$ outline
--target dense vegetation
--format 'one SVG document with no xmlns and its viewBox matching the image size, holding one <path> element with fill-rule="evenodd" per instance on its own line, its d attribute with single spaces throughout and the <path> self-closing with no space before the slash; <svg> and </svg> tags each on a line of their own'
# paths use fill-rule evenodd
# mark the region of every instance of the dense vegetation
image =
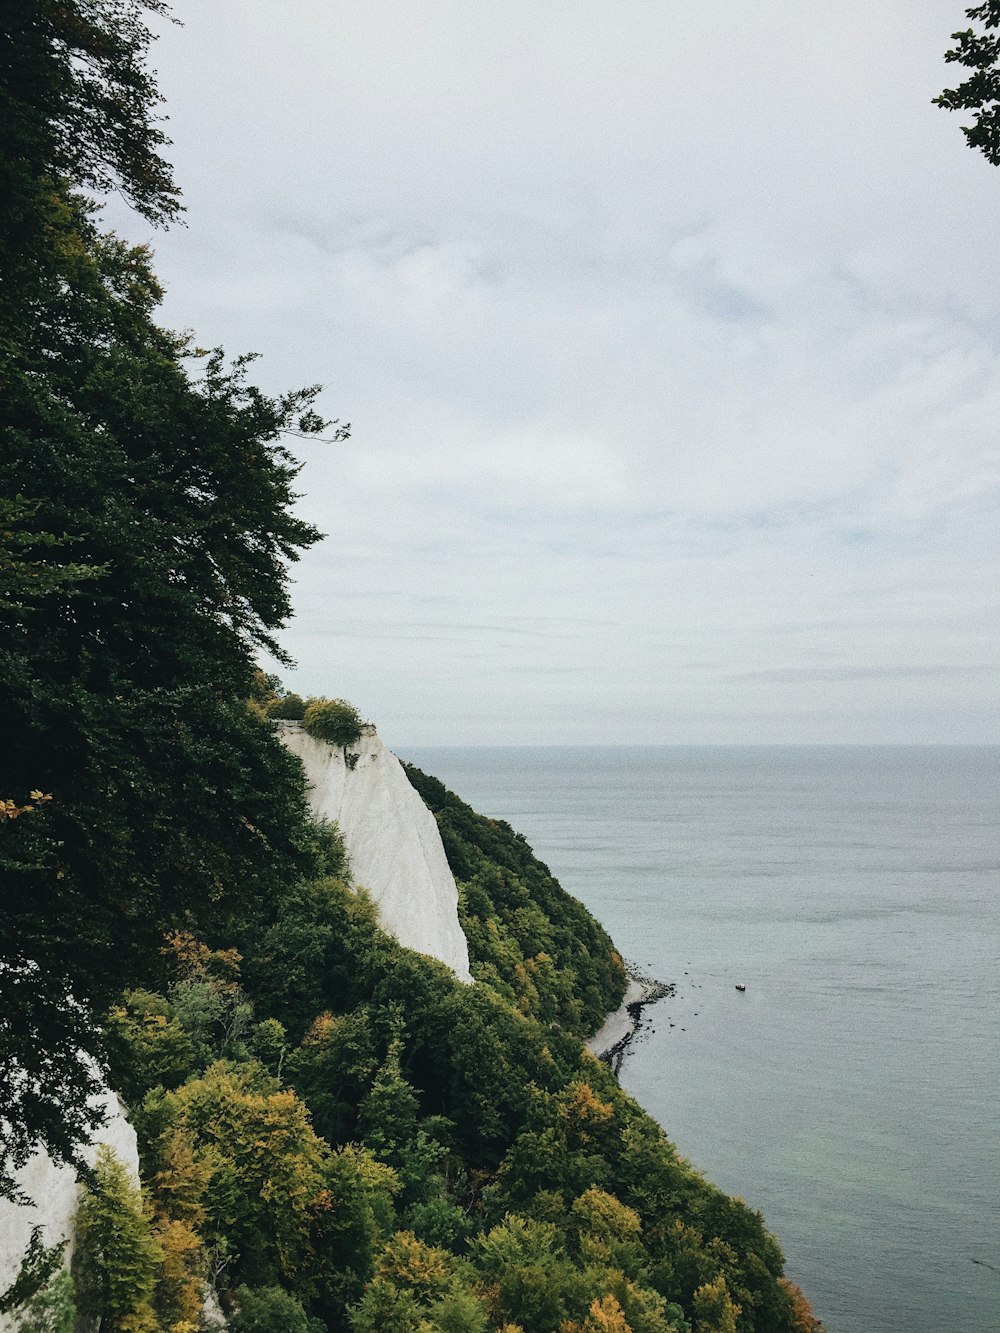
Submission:
<svg viewBox="0 0 1000 1333">
<path fill-rule="evenodd" d="M 437 819 L 447 857 L 459 888 L 459 916 L 469 944 L 471 969 L 476 980 L 489 984 L 522 1011 L 547 1023 L 554 1022 L 585 1037 L 597 1030 L 605 1014 L 621 1002 L 627 984 L 624 966 L 607 933 L 579 902 L 566 893 L 520 835 L 504 822 L 480 816 L 438 781 L 407 764 L 407 775 Z"/>
<path fill-rule="evenodd" d="M 206 357 L 152 320 L 160 292 L 146 253 L 97 230 L 91 205 L 71 187 L 115 183 L 154 221 L 176 211 L 176 192 L 156 151 L 164 138 L 151 119 L 156 94 L 141 66 L 148 39 L 137 5 L 124 0 L 16 1 L 2 8 L 0 73 L 0 281 L 0 716 L 4 717 L 0 858 L 4 909 L 0 917 L 0 1194 L 37 1138 L 63 1157 L 86 1126 L 93 1060 L 101 1057 L 96 1015 L 122 987 L 156 972 L 164 930 L 215 921 L 288 879 L 317 869 L 297 766 L 245 705 L 257 648 L 280 652 L 273 633 L 288 616 L 287 563 L 320 535 L 291 513 L 296 464 L 281 442 L 286 430 L 320 430 L 311 389 L 271 400 L 245 381 L 245 360 L 227 368 L 220 352 Z"/>
<path fill-rule="evenodd" d="M 218 1297 L 236 1333 L 415 1331 L 783 1333 L 812 1327 L 806 1305 L 781 1279 L 782 1256 L 756 1214 L 704 1183 L 578 1040 L 622 991 L 622 968 L 606 936 L 505 826 L 481 819 L 429 777 L 411 774 L 437 815 L 458 878 L 480 984 L 469 987 L 385 935 L 370 900 L 355 890 L 335 831 L 309 821 L 300 769 L 275 739 L 252 661 L 287 617 L 287 563 L 319 535 L 291 514 L 296 466 L 282 438 L 321 429 L 310 389 L 272 400 L 246 382 L 246 361 L 203 355 L 153 321 L 159 290 L 146 254 L 100 232 L 78 187 L 121 189 L 152 222 L 175 214 L 178 194 L 161 156 L 142 10 L 163 10 L 155 0 L 10 0 L 1 16 L 0 365 L 0 702 L 5 738 L 0 796 L 0 1191 L 37 1144 L 69 1159 L 95 1117 L 86 1102 L 100 1065 L 126 1099 L 141 1143 L 142 1189 L 107 1150 L 86 1177 L 71 1276 L 36 1236 L 20 1279 L 0 1300 L 25 1332 L 189 1333 L 206 1326 L 205 1293 Z"/>
<path fill-rule="evenodd" d="M 238 1330 L 335 1330 L 523 1330 L 527 1333 L 807 1330 L 814 1327 L 802 1296 L 781 1280 L 782 1255 L 755 1212 L 719 1193 L 678 1157 L 660 1130 L 558 1019 L 542 1022 L 502 996 L 496 984 L 461 985 L 443 965 L 405 949 L 381 931 L 373 904 L 349 885 L 349 867 L 333 832 L 315 834 L 325 848 L 326 876 L 293 881 L 226 923 L 208 942 L 174 931 L 163 944 L 164 986 L 128 990 L 106 1017 L 112 1081 L 126 1096 L 140 1140 L 144 1198 L 108 1153 L 100 1159 L 81 1211 L 72 1285 L 58 1276 L 35 1294 L 26 1314 L 61 1303 L 94 1327 L 185 1333 L 198 1328 L 206 1281 L 218 1294 Z M 516 841 L 518 867 L 544 874 L 517 836 L 501 829 L 498 846 Z M 477 870 L 508 870 L 478 846 Z M 479 817 L 468 813 L 465 842 L 473 849 Z M 562 891 L 548 878 L 546 906 L 553 912 Z"/>
<path fill-rule="evenodd" d="M 196 1315 L 202 1279 L 212 1274 L 225 1304 L 273 1330 L 312 1319 L 329 1329 L 554 1330 L 787 1330 L 810 1327 L 795 1314 L 795 1294 L 780 1281 L 782 1256 L 756 1214 L 712 1188 L 673 1151 L 660 1129 L 622 1092 L 608 1070 L 558 1023 L 540 1024 L 485 985 L 463 986 L 443 966 L 403 948 L 380 930 L 372 903 L 346 885 L 342 873 L 290 888 L 211 946 L 178 934 L 166 946 L 171 979 L 163 991 L 133 990 L 112 1011 L 113 1078 L 129 1099 L 139 1137 L 151 1216 L 129 1213 L 144 1239 L 128 1238 L 129 1254 L 141 1253 L 149 1280 L 132 1283 L 139 1327 L 179 1330 Z M 107 1244 L 82 1247 L 76 1269 L 83 1293 L 98 1288 L 103 1265 L 117 1261 Z M 122 1212 L 121 1192 L 99 1182 L 87 1213 Z"/>
</svg>

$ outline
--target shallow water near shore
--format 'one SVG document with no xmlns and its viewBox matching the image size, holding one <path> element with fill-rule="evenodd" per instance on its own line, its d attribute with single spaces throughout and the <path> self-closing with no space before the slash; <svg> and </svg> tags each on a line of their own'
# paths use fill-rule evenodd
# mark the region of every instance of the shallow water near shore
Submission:
<svg viewBox="0 0 1000 1333">
<path fill-rule="evenodd" d="M 992 1333 L 1000 1329 L 1000 1040 L 1000 747 L 722 747 L 420 748 L 402 752 L 480 811 L 512 823 L 566 887 L 602 920 L 627 958 L 642 971 L 677 985 L 676 994 L 650 1008 L 620 1072 L 623 1084 L 663 1124 L 672 1140 L 713 1181 L 761 1210 L 785 1249 L 790 1277 L 801 1283 L 831 1333 Z"/>
</svg>

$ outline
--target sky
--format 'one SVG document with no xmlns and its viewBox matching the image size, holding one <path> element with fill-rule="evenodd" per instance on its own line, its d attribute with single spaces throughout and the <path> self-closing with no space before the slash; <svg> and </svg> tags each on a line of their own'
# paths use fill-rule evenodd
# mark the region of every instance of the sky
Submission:
<svg viewBox="0 0 1000 1333">
<path fill-rule="evenodd" d="M 178 0 L 154 50 L 187 225 L 158 233 L 114 203 L 108 223 L 152 248 L 167 291 L 161 320 L 229 353 L 258 352 L 254 378 L 270 392 L 322 382 L 321 410 L 353 426 L 345 444 L 298 443 L 300 512 L 328 535 L 295 566 L 288 687 L 351 699 L 396 749 L 437 744 L 938 743 L 999 742 L 1000 172 L 965 146 L 958 117 L 930 103 L 962 76 L 942 60 L 964 0 L 841 0 L 837 5 L 735 0 L 503 0 Z"/>
</svg>

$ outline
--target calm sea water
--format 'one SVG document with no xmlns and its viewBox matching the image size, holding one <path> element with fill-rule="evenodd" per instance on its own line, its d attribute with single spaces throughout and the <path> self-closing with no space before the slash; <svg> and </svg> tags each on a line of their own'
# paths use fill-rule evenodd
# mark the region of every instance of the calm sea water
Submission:
<svg viewBox="0 0 1000 1333">
<path fill-rule="evenodd" d="M 622 1083 L 663 1124 L 672 1140 L 713 1181 L 761 1210 L 786 1251 L 789 1275 L 803 1286 L 831 1333 L 998 1333 L 1000 1320 L 1000 748 L 996 747 L 651 747 L 647 748 L 413 749 L 404 754 L 484 813 L 504 818 L 520 831 L 563 884 L 602 920 L 628 959 L 679 989 L 647 1013 L 649 1022 L 622 1069 Z"/>
</svg>

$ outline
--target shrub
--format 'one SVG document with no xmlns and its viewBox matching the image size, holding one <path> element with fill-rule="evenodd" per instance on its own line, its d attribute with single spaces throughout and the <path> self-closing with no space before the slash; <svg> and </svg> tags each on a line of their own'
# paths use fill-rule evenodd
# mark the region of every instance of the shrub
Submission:
<svg viewBox="0 0 1000 1333">
<path fill-rule="evenodd" d="M 298 1300 L 279 1287 L 274 1286 L 255 1289 L 243 1285 L 236 1292 L 238 1304 L 229 1324 L 230 1333 L 325 1333 L 325 1327 L 320 1321 L 309 1317 Z"/>
<path fill-rule="evenodd" d="M 316 698 L 309 701 L 305 708 L 302 720 L 304 729 L 315 738 L 334 744 L 346 746 L 356 742 L 361 735 L 362 721 L 357 709 L 343 699 Z"/>
<path fill-rule="evenodd" d="M 275 699 L 266 706 L 266 714 L 269 718 L 299 721 L 303 719 L 307 707 L 306 702 L 301 696 L 295 693 L 289 693 Z"/>
<path fill-rule="evenodd" d="M 63 1269 L 54 1276 L 49 1283 L 33 1296 L 20 1316 L 16 1333 L 73 1333 L 76 1314 L 73 1285 L 69 1272 Z"/>
</svg>

